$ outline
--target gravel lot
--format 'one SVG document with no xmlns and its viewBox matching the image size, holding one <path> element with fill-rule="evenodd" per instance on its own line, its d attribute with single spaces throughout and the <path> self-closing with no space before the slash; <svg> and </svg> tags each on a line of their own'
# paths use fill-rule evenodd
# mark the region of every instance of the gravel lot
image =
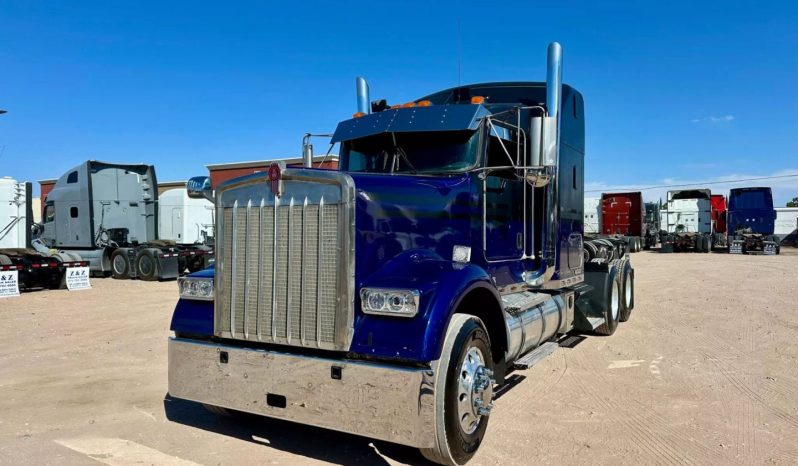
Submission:
<svg viewBox="0 0 798 466">
<path fill-rule="evenodd" d="M 590 336 L 571 349 L 562 348 L 530 370 L 516 372 L 517 383 L 497 399 L 485 442 L 471 464 L 754 464 L 798 464 L 798 286 L 798 252 L 785 248 L 780 256 L 729 256 L 725 254 L 636 254 L 636 310 L 611 338 Z M 91 291 L 39 291 L 0 301 L 0 464 L 178 464 L 420 464 L 421 456 L 412 449 L 354 436 L 262 418 L 226 419 L 214 417 L 196 404 L 167 398 L 167 329 L 177 293 L 175 282 L 153 283 L 94 279 Z"/>
</svg>

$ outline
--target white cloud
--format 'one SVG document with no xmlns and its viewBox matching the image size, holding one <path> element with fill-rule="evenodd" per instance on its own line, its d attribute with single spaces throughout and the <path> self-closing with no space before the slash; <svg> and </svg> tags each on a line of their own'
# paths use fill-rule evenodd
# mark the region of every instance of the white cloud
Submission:
<svg viewBox="0 0 798 466">
<path fill-rule="evenodd" d="M 706 122 L 714 124 L 721 123 L 727 123 L 733 121 L 736 116 L 729 114 L 718 117 L 716 116 L 710 116 L 702 118 L 692 119 L 691 122 L 696 123 Z"/>
<path fill-rule="evenodd" d="M 727 195 L 731 188 L 754 186 L 769 186 L 773 191 L 775 207 L 783 207 L 785 203 L 798 195 L 798 168 L 780 170 L 769 174 L 736 174 L 724 175 L 702 179 L 668 178 L 646 184 L 615 184 L 602 181 L 586 181 L 585 186 L 585 197 L 599 197 L 604 192 L 643 191 L 644 200 L 653 201 L 666 198 L 668 190 L 698 188 L 709 188 L 713 192 Z M 765 177 L 783 177 L 781 178 L 745 181 L 737 181 Z M 658 187 L 662 185 L 679 185 L 679 187 Z"/>
</svg>

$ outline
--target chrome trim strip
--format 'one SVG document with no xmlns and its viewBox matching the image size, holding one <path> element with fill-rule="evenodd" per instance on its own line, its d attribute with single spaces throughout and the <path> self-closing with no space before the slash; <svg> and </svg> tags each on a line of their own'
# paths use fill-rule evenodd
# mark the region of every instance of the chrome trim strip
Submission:
<svg viewBox="0 0 798 466">
<path fill-rule="evenodd" d="M 291 289 L 291 272 L 290 269 L 286 271 L 286 340 L 289 345 L 291 344 L 291 298 L 292 294 Z M 294 197 L 292 196 L 289 202 L 287 232 L 287 250 L 286 254 L 287 258 L 286 263 L 288 267 L 292 267 L 291 257 L 292 239 L 292 227 L 293 217 Z"/>
<path fill-rule="evenodd" d="M 231 255 L 233 258 L 231 266 L 231 279 L 235 281 L 236 269 L 237 240 L 236 242 L 237 230 L 238 200 L 236 200 L 233 205 L 232 222 L 232 228 Z M 235 297 L 236 299 L 235 287 L 230 287 L 230 331 L 232 336 L 235 337 Z"/>
<path fill-rule="evenodd" d="M 278 212 L 280 203 L 279 201 L 279 197 L 275 197 L 274 208 L 273 240 L 272 287 L 271 327 L 272 337 L 273 342 L 276 340 L 276 318 L 277 296 L 276 292 L 277 280 L 278 241 L 277 237 L 278 233 Z"/>
<path fill-rule="evenodd" d="M 261 322 L 261 315 L 263 303 L 262 295 L 263 283 L 263 252 L 265 239 L 264 228 L 264 218 L 265 198 L 261 197 L 261 200 L 259 209 L 259 233 L 258 268 L 258 288 L 256 322 L 256 331 L 258 341 L 262 341 Z"/>
<path fill-rule="evenodd" d="M 245 340 L 249 338 L 248 327 L 248 309 L 249 287 L 250 241 L 249 237 L 250 227 L 250 218 L 252 203 L 250 198 L 247 202 L 245 217 L 245 231 L 244 250 L 244 269 L 245 273 L 244 288 L 243 313 L 243 331 Z"/>
<path fill-rule="evenodd" d="M 317 276 L 316 282 L 317 286 L 316 313 L 316 322 L 317 326 L 316 331 L 316 335 L 317 347 L 321 347 L 321 320 L 320 315 L 321 287 L 317 285 L 321 282 L 321 264 L 319 263 L 316 270 Z M 322 195 L 319 205 L 319 222 L 317 248 L 317 257 L 320 263 L 321 259 L 323 223 L 323 218 L 324 198 Z"/>
<path fill-rule="evenodd" d="M 430 367 L 412 368 L 368 362 L 298 355 L 274 351 L 249 349 L 176 338 L 169 338 L 168 393 L 173 397 L 355 434 L 420 448 L 432 447 L 435 436 L 435 374 L 436 360 Z M 287 402 L 284 408 L 269 406 L 266 401 L 266 393 L 285 396 Z M 331 379 L 330 374 L 332 366 L 341 368 L 341 380 Z M 220 351 L 228 352 L 228 363 L 220 363 Z"/>
<path fill-rule="evenodd" d="M 302 239 L 301 248 L 303 256 L 302 257 L 300 275 L 303 285 L 306 281 L 306 270 L 305 263 L 306 261 L 304 255 L 306 250 L 307 238 L 307 214 L 308 198 L 305 196 L 302 209 Z M 300 325 L 300 341 L 304 347 L 306 340 L 304 321 L 305 321 L 304 314 L 306 300 L 305 297 L 305 286 L 300 286 L 300 315 L 299 319 Z"/>
</svg>

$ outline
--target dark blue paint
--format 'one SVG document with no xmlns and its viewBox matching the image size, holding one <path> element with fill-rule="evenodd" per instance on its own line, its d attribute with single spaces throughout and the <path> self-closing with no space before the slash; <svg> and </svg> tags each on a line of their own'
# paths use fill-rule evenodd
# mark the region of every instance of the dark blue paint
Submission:
<svg viewBox="0 0 798 466">
<path fill-rule="evenodd" d="M 742 229 L 750 229 L 754 233 L 769 235 L 774 233 L 776 215 L 773 205 L 771 188 L 765 187 L 753 187 L 732 189 L 729 194 L 727 220 L 728 230 L 731 235 Z"/>
<path fill-rule="evenodd" d="M 332 139 L 333 143 L 354 139 L 386 132 L 444 131 L 451 130 L 476 129 L 479 119 L 490 113 L 480 105 L 442 105 L 440 106 L 417 107 L 393 109 L 343 121 L 337 127 Z"/>
</svg>

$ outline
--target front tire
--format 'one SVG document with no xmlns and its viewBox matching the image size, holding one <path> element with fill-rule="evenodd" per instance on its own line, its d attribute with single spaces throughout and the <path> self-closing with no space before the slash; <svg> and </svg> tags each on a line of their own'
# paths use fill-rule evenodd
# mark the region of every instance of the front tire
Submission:
<svg viewBox="0 0 798 466">
<path fill-rule="evenodd" d="M 464 314 L 454 314 L 448 327 L 440 360 L 437 363 L 435 381 L 435 447 L 420 450 L 424 457 L 433 462 L 448 465 L 463 465 L 473 457 L 483 440 L 492 406 L 493 382 L 492 376 L 494 367 L 488 334 L 481 320 L 476 317 Z"/>
</svg>

